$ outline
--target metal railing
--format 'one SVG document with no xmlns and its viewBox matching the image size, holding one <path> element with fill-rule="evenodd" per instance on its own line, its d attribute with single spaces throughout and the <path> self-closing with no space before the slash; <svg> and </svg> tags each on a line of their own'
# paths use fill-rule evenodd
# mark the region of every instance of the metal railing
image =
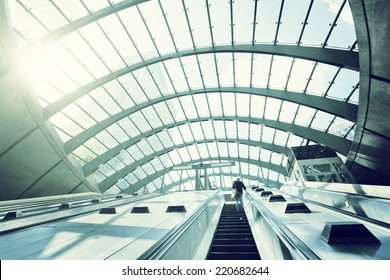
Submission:
<svg viewBox="0 0 390 280">
<path fill-rule="evenodd" d="M 252 196 L 251 192 L 246 192 L 247 197 L 254 206 L 269 225 L 278 237 L 284 244 L 289 250 L 291 255 L 294 259 L 301 260 L 320 260 L 320 258 L 303 242 L 295 235 L 281 222 L 260 202 Z"/>
<path fill-rule="evenodd" d="M 172 229 L 161 239 L 136 259 L 141 260 L 157 260 L 162 258 L 172 247 L 177 241 L 190 227 L 200 216 L 213 200 L 218 199 L 218 196 L 223 195 L 221 191 L 219 190 L 212 195 L 204 202 L 202 204 L 195 212 L 180 223 Z"/>
</svg>

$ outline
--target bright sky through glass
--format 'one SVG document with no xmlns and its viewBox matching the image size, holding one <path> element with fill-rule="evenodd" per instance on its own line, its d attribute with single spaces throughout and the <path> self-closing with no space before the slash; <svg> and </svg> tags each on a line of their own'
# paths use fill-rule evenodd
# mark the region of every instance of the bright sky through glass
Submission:
<svg viewBox="0 0 390 280">
<path fill-rule="evenodd" d="M 79 95 L 49 118 L 65 145 L 91 130 L 96 131 L 70 152 L 84 165 L 85 174 L 97 180 L 103 190 L 113 193 L 144 183 L 140 192 L 153 192 L 163 187 L 169 189 L 193 189 L 195 172 L 191 170 L 181 171 L 170 170 L 173 166 L 203 162 L 236 161 L 236 166 L 210 169 L 210 179 L 216 187 L 230 185 L 232 176 L 241 176 L 250 184 L 261 182 L 277 186 L 288 180 L 283 169 L 288 164 L 285 153 L 288 147 L 312 143 L 302 137 L 278 128 L 278 123 L 291 124 L 329 133 L 349 140 L 353 140 L 354 122 L 327 112 L 265 94 L 265 89 L 277 90 L 287 95 L 311 95 L 356 104 L 358 100 L 359 73 L 323 63 L 279 55 L 230 51 L 213 53 L 212 46 L 235 46 L 258 44 L 309 46 L 316 48 L 335 48 L 350 51 L 357 49 L 352 17 L 347 0 L 265 0 L 259 1 L 237 0 L 233 1 L 153 0 L 112 13 L 106 11 L 128 1 L 84 0 L 60 1 L 21 0 L 8 2 L 17 41 L 21 51 L 19 64 L 29 76 L 37 96 L 44 110 L 55 104 L 61 104 L 69 96 Z M 62 28 L 70 32 L 45 45 L 33 44 Z M 94 16 L 99 12 L 108 12 L 105 16 L 73 30 L 72 24 L 77 20 Z M 200 49 L 205 52 L 184 56 L 180 54 Z M 102 121 L 108 124 L 100 129 Z M 267 125 L 271 120 L 276 127 Z"/>
</svg>

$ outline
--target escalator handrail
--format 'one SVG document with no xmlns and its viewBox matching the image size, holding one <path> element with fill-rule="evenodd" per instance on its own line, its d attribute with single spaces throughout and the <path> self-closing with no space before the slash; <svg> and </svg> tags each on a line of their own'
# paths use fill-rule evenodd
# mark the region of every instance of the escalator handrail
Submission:
<svg viewBox="0 0 390 280">
<path fill-rule="evenodd" d="M 252 194 L 250 192 L 246 192 L 247 196 L 256 208 L 264 218 L 278 236 L 288 248 L 293 257 L 297 259 L 310 260 L 321 260 L 318 256 L 296 236 L 282 223 L 265 207 L 257 200 L 253 198 Z"/>
<path fill-rule="evenodd" d="M 203 212 L 208 206 L 210 202 L 217 198 L 220 194 L 222 190 L 218 190 L 205 201 L 195 212 L 173 228 L 161 239 L 147 250 L 143 254 L 136 259 L 139 260 L 157 260 L 164 256 L 165 254 L 175 243 L 182 235 L 193 223 Z"/>
</svg>

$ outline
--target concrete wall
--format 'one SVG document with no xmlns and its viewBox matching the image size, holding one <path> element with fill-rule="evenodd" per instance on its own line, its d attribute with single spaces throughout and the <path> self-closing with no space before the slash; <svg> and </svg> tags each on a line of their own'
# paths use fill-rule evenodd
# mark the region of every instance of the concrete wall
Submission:
<svg viewBox="0 0 390 280">
<path fill-rule="evenodd" d="M 390 34 L 390 1 L 386 0 L 349 0 L 351 9 L 354 19 L 358 42 L 360 66 L 360 91 L 359 108 L 356 133 L 348 158 L 347 165 L 359 184 L 390 185 L 390 126 L 389 122 L 390 116 L 390 58 L 389 54 Z"/>
<path fill-rule="evenodd" d="M 4 200 L 33 197 L 88 192 L 100 192 L 97 184 L 86 179 L 81 168 L 73 158 L 65 154 L 63 144 L 49 121 L 44 121 L 41 107 L 37 100 L 28 81 L 15 63 L 17 56 L 17 51 L 14 46 L 7 16 L 6 7 L 3 1 L 0 1 L 0 200 Z"/>
</svg>

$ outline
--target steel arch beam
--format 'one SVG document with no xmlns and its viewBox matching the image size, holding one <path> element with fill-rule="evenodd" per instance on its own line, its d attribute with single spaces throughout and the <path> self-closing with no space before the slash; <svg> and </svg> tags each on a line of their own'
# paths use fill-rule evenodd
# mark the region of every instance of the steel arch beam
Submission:
<svg viewBox="0 0 390 280">
<path fill-rule="evenodd" d="M 100 19 L 123 10 L 142 3 L 146 2 L 151 0 L 126 0 L 121 2 L 110 5 L 100 10 L 91 13 L 78 19 L 74 20 L 66 25 L 59 28 L 49 33 L 33 42 L 24 48 L 26 48 L 43 47 L 79 29 Z"/>
<path fill-rule="evenodd" d="M 126 141 L 108 150 L 104 153 L 100 155 L 84 165 L 83 170 L 86 177 L 93 173 L 98 167 L 117 155 L 123 150 L 128 148 L 143 139 L 153 135 L 164 130 L 174 126 L 179 126 L 187 123 L 187 121 L 181 121 L 181 122 L 169 124 L 149 131 L 141 134 Z M 288 155 L 289 149 L 285 146 L 278 145 L 260 141 L 255 141 L 246 139 L 234 138 L 219 138 L 215 139 L 209 138 L 211 139 L 204 139 L 197 141 L 198 143 L 209 142 L 237 142 L 243 144 L 247 144 L 251 146 L 259 147 L 281 154 Z"/>
<path fill-rule="evenodd" d="M 76 145 L 81 145 L 82 141 L 86 141 L 102 130 L 123 118 L 136 112 L 159 103 L 167 101 L 171 99 L 186 96 L 190 94 L 197 94 L 218 92 L 222 92 L 251 94 L 255 95 L 281 99 L 330 113 L 332 114 L 355 122 L 358 108 L 358 106 L 353 104 L 332 99 L 294 92 L 280 90 L 259 88 L 231 87 L 224 87 L 220 88 L 212 88 L 186 91 L 174 94 L 165 95 L 142 103 L 117 113 L 102 121 L 69 140 L 65 145 L 67 154 L 71 152 L 79 146 Z"/>
<path fill-rule="evenodd" d="M 178 97 L 178 95 L 173 94 L 157 98 L 150 101 L 147 101 L 122 111 L 106 119 L 87 129 L 78 135 L 72 138 L 65 143 L 65 151 L 68 155 L 78 147 L 98 133 L 111 125 L 124 118 L 136 112 L 145 108 L 170 99 Z M 313 96 L 313 99 L 310 97 L 305 100 L 309 95 L 305 95 L 294 93 L 289 93 L 285 95 L 301 95 L 298 100 L 307 106 L 312 107 L 312 104 L 308 104 L 308 100 L 316 100 L 315 104 L 328 104 L 326 105 L 329 109 L 332 104 L 335 108 L 340 109 L 340 106 L 342 107 L 345 105 L 337 106 L 333 103 L 341 101 L 329 100 L 329 104 L 326 98 L 318 97 Z M 273 89 L 270 93 L 267 89 L 266 91 L 270 94 L 278 91 Z M 358 107 L 354 107 L 354 111 L 355 113 Z M 181 93 L 180 97 L 181 96 L 185 96 L 185 93 Z M 232 90 L 237 88 L 231 88 Z"/>
<path fill-rule="evenodd" d="M 152 160 L 156 157 L 166 154 L 176 149 L 184 148 L 184 147 L 196 144 L 204 141 L 193 141 L 189 142 L 167 148 L 148 155 L 141 159 L 135 162 L 124 167 L 111 175 L 104 180 L 99 183 L 99 186 L 102 193 L 109 189 L 113 185 L 120 179 L 124 177 L 128 174 L 132 172 L 138 167 Z M 278 164 L 273 164 L 269 162 L 257 161 L 259 166 L 260 165 L 265 168 L 272 170 L 285 176 L 289 175 L 288 174 L 286 168 Z M 253 163 L 255 161 L 251 159 L 240 159 L 241 162 L 249 163 Z M 231 157 L 222 157 L 228 159 Z M 198 162 L 203 159 L 197 159 Z"/>
<path fill-rule="evenodd" d="M 230 173 L 223 172 L 218 174 L 214 173 L 209 173 L 208 175 L 209 177 L 222 175 L 225 176 L 239 177 L 247 179 L 254 181 L 260 181 L 260 178 L 256 176 L 246 174 Z M 180 184 L 180 180 L 172 183 L 163 187 L 162 190 L 163 193 Z M 264 182 L 269 185 L 276 185 L 274 186 L 279 187 L 283 184 L 282 183 L 275 181 L 270 180 L 268 179 L 264 179 Z M 195 176 L 191 176 L 182 180 L 181 183 L 185 183 L 189 181 L 195 180 L 196 178 Z"/>
<path fill-rule="evenodd" d="M 156 173 L 146 177 L 146 178 L 142 179 L 129 187 L 129 188 L 123 190 L 124 193 L 128 193 L 131 194 L 137 191 L 141 188 L 147 184 L 169 172 L 172 171 L 172 167 L 168 167 L 168 168 L 163 169 Z M 215 160 L 226 160 L 240 162 L 244 162 L 244 160 L 248 161 L 248 159 L 239 158 L 233 157 L 222 157 L 220 158 L 209 158 L 203 159 L 204 161 Z M 183 165 L 189 165 L 194 164 L 199 162 L 199 160 L 194 160 L 192 161 L 184 162 Z M 259 164 L 257 164 L 253 162 L 250 163 L 260 166 L 258 167 L 263 167 Z"/>
<path fill-rule="evenodd" d="M 181 51 L 149 59 L 118 70 L 96 80 L 68 94 L 44 108 L 44 115 L 47 120 L 55 114 L 81 97 L 99 87 L 113 80 L 138 69 L 171 59 L 179 58 L 185 56 L 189 56 L 213 53 L 221 53 L 232 52 L 245 53 L 268 54 L 286 56 L 316 61 L 340 67 L 343 67 L 355 70 L 359 70 L 359 61 L 358 54 L 355 52 L 342 50 L 322 48 L 287 45 L 261 44 L 257 45 L 247 44 L 207 47 Z"/>
<path fill-rule="evenodd" d="M 293 133 L 303 138 L 308 139 L 314 142 L 322 144 L 344 155 L 348 154 L 351 143 L 351 141 L 347 139 L 321 131 L 293 124 L 272 120 L 248 117 L 236 116 L 221 116 L 219 117 L 205 117 L 193 119 L 192 121 L 197 122 L 205 121 L 213 119 L 213 120 L 230 121 L 238 121 L 268 126 L 280 130 Z M 87 130 L 78 136 L 71 139 L 65 143 L 65 150 L 68 155 L 90 138 L 100 131 L 105 128 L 105 126 L 101 127 L 99 124 Z M 190 122 L 190 119 L 185 121 Z"/>
</svg>

